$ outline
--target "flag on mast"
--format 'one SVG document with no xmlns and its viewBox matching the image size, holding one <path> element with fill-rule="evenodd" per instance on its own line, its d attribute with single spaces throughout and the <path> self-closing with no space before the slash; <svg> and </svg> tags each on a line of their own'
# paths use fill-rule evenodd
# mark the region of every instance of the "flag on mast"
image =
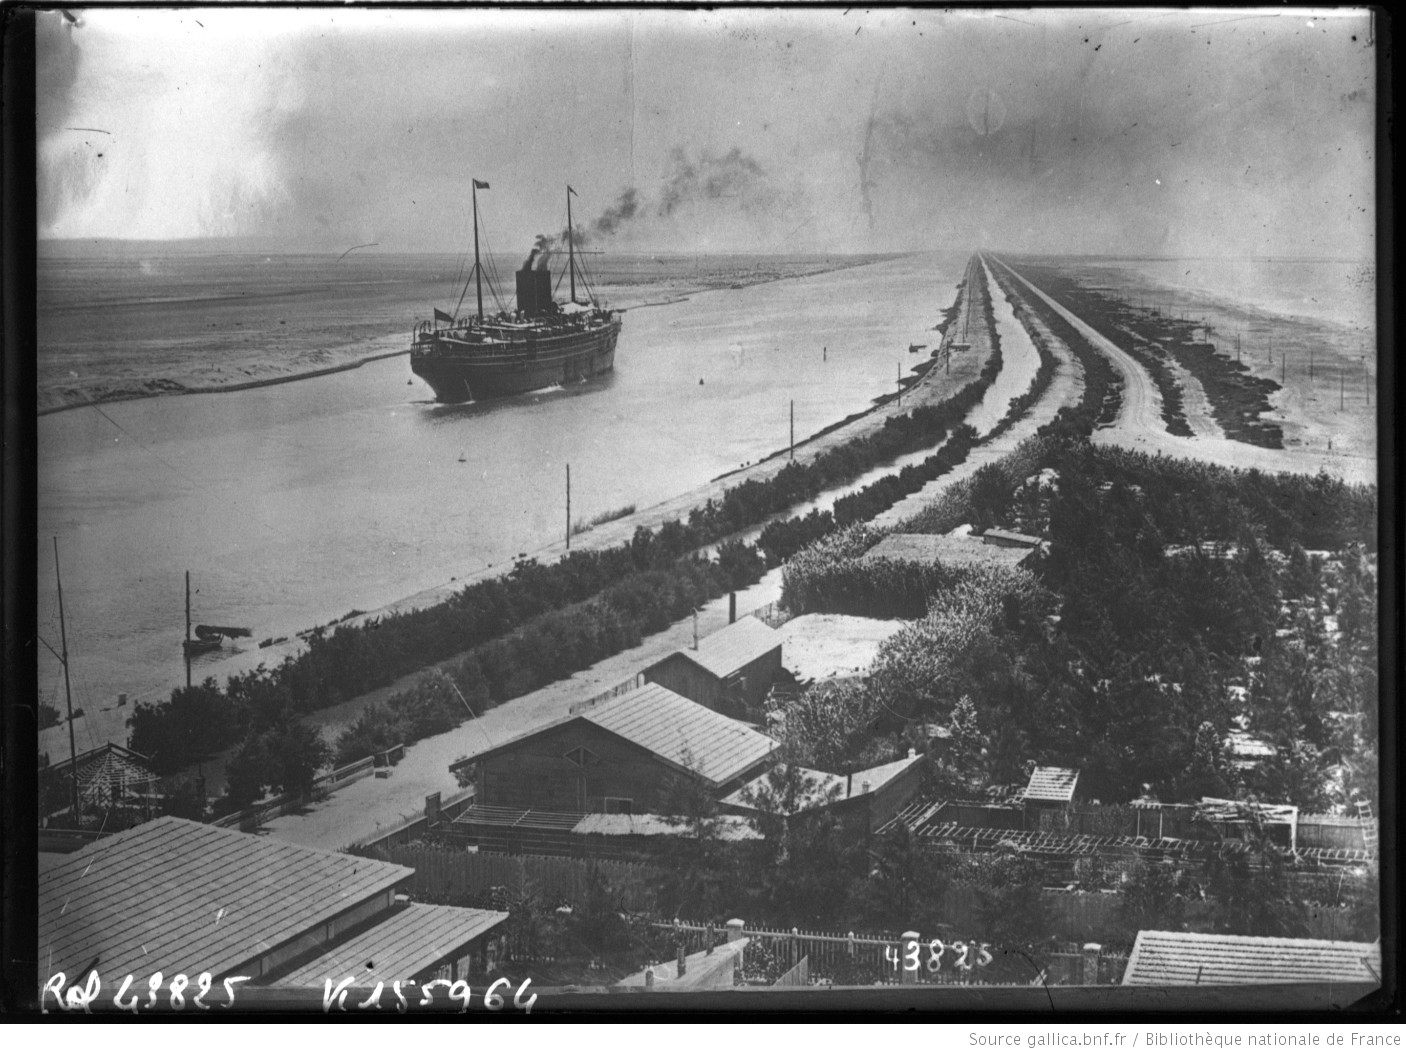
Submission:
<svg viewBox="0 0 1406 1054">
<path fill-rule="evenodd" d="M 569 195 L 576 195 L 576 193 L 572 187 L 568 184 L 567 189 Z"/>
<path fill-rule="evenodd" d="M 475 189 L 483 189 L 485 190 L 490 189 L 489 183 L 475 179 L 474 178 L 473 182 Z"/>
</svg>

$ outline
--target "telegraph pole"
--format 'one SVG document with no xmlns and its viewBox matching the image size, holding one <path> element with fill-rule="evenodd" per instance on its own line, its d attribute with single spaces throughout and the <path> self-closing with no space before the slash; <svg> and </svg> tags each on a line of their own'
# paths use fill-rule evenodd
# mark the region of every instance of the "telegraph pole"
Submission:
<svg viewBox="0 0 1406 1054">
<path fill-rule="evenodd" d="M 566 465 L 566 548 L 569 552 L 570 545 L 571 529 L 570 494 L 570 467 L 568 462 Z"/>
<path fill-rule="evenodd" d="M 790 400 L 790 437 L 789 460 L 794 460 L 794 400 Z"/>
<path fill-rule="evenodd" d="M 73 819 L 75 824 L 81 824 L 78 783 L 76 763 L 76 746 L 75 742 L 68 657 L 66 646 L 66 626 L 64 616 L 61 582 L 59 571 L 57 537 L 53 538 L 56 567 L 56 582 L 58 598 L 61 634 L 61 661 L 63 666 L 68 720 L 71 758 L 70 769 Z"/>
</svg>

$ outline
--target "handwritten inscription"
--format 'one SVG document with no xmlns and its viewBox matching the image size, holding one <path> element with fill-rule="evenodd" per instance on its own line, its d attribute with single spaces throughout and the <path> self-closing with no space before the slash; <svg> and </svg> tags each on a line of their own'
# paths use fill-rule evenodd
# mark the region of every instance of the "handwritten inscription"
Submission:
<svg viewBox="0 0 1406 1054">
<path fill-rule="evenodd" d="M 950 961 L 945 965 L 966 972 L 977 966 L 984 967 L 993 961 L 989 942 L 969 942 L 955 941 L 949 944 L 938 938 L 926 943 L 927 955 L 923 956 L 924 944 L 917 940 L 905 941 L 902 952 L 891 946 L 885 948 L 885 959 L 897 969 L 916 972 L 925 967 L 930 973 L 937 973 L 944 965 L 943 958 L 950 954 Z"/>
<path fill-rule="evenodd" d="M 459 1004 L 459 1013 L 468 1012 L 474 993 L 472 987 L 463 979 L 452 982 L 444 979 L 435 979 L 420 985 L 420 999 L 414 1004 L 424 1009 L 435 1004 L 435 987 L 444 987 L 445 1005 Z M 354 981 L 354 977 L 348 977 L 334 986 L 332 979 L 327 979 L 324 984 L 323 1007 L 324 1013 L 330 1013 L 334 1007 L 339 1010 L 347 1010 L 347 993 Z M 511 982 L 501 977 L 482 990 L 481 998 L 485 1009 L 495 1012 L 505 1006 L 504 992 L 511 988 Z M 413 987 L 417 983 L 396 981 L 391 985 L 394 1001 L 390 1004 L 398 1013 L 405 1014 L 410 1005 L 410 1001 L 403 987 Z M 537 998 L 535 993 L 523 999 L 532 981 L 525 979 L 512 996 L 512 1006 L 529 1014 Z M 378 1010 L 383 1008 L 381 1001 L 385 991 L 384 982 L 377 982 L 371 994 L 363 1001 L 352 1004 L 357 1010 Z"/>
<path fill-rule="evenodd" d="M 197 977 L 195 990 L 190 993 L 191 983 L 186 974 L 175 974 L 170 981 L 164 1009 L 183 1012 L 188 1004 L 194 1009 L 205 1011 L 214 1008 L 231 1009 L 236 1003 L 236 986 L 251 979 L 245 975 L 224 978 L 223 985 L 227 998 L 224 1002 L 206 1003 L 205 998 L 214 986 L 210 972 L 203 972 Z M 52 994 L 59 1009 L 91 1014 L 101 995 L 102 985 L 99 973 L 95 970 L 89 972 L 85 983 L 66 987 L 67 977 L 63 972 L 55 973 L 41 989 L 40 1012 L 48 1013 L 48 996 Z M 134 977 L 129 973 L 111 999 L 115 1009 L 135 1014 L 142 1010 L 155 1010 L 160 1002 L 164 979 L 161 971 L 149 976 L 146 988 L 146 999 L 143 1005 L 140 988 L 128 996 Z"/>
<path fill-rule="evenodd" d="M 403 1015 L 413 1006 L 418 1009 L 435 1007 L 467 1013 L 476 995 L 467 980 L 393 981 L 388 993 L 384 982 L 377 982 L 366 999 L 348 998 L 356 979 L 350 976 L 339 982 L 325 979 L 322 1003 L 323 1013 L 392 1009 Z M 110 1007 L 123 1012 L 208 1010 L 234 1008 L 237 998 L 237 987 L 252 978 L 244 976 L 227 977 L 222 982 L 225 999 L 206 1000 L 214 987 L 210 972 L 200 973 L 193 983 L 186 974 L 175 974 L 168 983 L 159 971 L 148 978 L 144 988 L 129 973 L 111 999 Z M 55 973 L 41 988 L 40 1010 L 47 1015 L 51 995 L 58 1010 L 93 1014 L 94 1008 L 107 1009 L 101 1002 L 102 982 L 98 971 L 91 970 L 83 982 L 70 985 L 64 972 Z M 477 992 L 484 1009 L 495 1012 L 509 1005 L 530 1015 L 538 994 L 529 992 L 531 977 L 523 981 L 513 993 L 511 981 L 501 977 Z"/>
</svg>

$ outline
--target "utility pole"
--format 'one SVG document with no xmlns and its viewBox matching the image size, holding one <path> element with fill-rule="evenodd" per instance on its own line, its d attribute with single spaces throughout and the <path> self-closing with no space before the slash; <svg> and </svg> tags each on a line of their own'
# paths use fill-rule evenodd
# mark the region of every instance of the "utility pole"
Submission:
<svg viewBox="0 0 1406 1054">
<path fill-rule="evenodd" d="M 794 400 L 790 400 L 790 437 L 789 460 L 794 460 Z"/>
<path fill-rule="evenodd" d="M 566 465 L 566 548 L 569 552 L 570 545 L 571 529 L 570 494 L 570 467 L 568 462 Z"/>
<path fill-rule="evenodd" d="M 902 364 L 900 362 L 896 364 L 897 372 L 897 402 L 901 407 L 902 393 L 903 395 L 902 382 Z"/>
<path fill-rule="evenodd" d="M 73 820 L 75 824 L 81 824 L 74 729 L 68 656 L 66 646 L 66 628 L 63 605 L 61 579 L 59 571 L 57 537 L 53 537 L 56 568 L 56 581 L 59 608 L 61 635 L 61 661 L 63 665 L 71 755 L 70 768 Z"/>
<path fill-rule="evenodd" d="M 1286 372 L 1286 358 L 1285 353 L 1281 352 L 1281 385 L 1285 382 Z"/>
</svg>

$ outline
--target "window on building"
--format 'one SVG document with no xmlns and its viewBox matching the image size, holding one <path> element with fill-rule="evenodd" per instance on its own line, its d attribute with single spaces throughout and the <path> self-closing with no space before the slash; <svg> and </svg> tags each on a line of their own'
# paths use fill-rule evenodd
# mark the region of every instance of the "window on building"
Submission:
<svg viewBox="0 0 1406 1054">
<path fill-rule="evenodd" d="M 633 800 L 628 798 L 606 797 L 604 800 L 605 812 L 609 814 L 630 814 L 633 810 Z"/>
</svg>

